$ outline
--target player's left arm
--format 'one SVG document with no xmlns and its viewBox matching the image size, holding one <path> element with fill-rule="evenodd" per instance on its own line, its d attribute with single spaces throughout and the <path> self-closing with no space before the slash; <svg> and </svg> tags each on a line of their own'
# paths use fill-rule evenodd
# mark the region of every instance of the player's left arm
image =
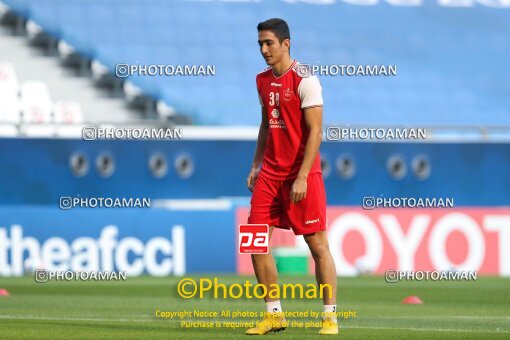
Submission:
<svg viewBox="0 0 510 340">
<path fill-rule="evenodd" d="M 322 139 L 322 126 L 323 106 L 315 106 L 304 109 L 305 121 L 309 131 L 309 135 L 306 143 L 303 161 L 296 179 L 293 184 L 291 192 L 291 201 L 295 204 L 306 197 L 307 185 L 307 178 L 316 157 L 317 157 Z"/>
</svg>

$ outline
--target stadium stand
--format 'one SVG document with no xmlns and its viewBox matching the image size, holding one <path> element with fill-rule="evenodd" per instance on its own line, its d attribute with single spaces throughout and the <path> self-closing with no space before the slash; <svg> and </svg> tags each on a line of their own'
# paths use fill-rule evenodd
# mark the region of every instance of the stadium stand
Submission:
<svg viewBox="0 0 510 340">
<path fill-rule="evenodd" d="M 54 106 L 54 119 L 55 123 L 64 124 L 75 124 L 82 123 L 84 120 L 82 111 L 81 106 L 77 103 L 73 101 L 57 101 Z"/>
<path fill-rule="evenodd" d="M 7 123 L 19 123 L 21 117 L 20 112 L 18 96 L 18 81 L 14 67 L 10 63 L 0 62 L 0 121 Z"/>
<path fill-rule="evenodd" d="M 53 105 L 47 85 L 43 82 L 37 81 L 30 81 L 23 84 L 20 91 L 21 99 L 22 118 L 25 123 L 50 123 L 52 120 L 52 115 Z"/>
<path fill-rule="evenodd" d="M 46 83 L 41 81 L 26 81 L 20 84 L 14 68 L 12 64 L 5 62 L 0 62 L 0 123 L 11 124 L 50 124 L 54 123 L 59 124 L 82 124 L 84 120 L 80 104 L 74 101 L 58 101 L 54 103 L 51 98 L 50 91 Z"/>
<path fill-rule="evenodd" d="M 293 56 L 305 64 L 397 65 L 397 76 L 363 77 L 321 77 L 325 100 L 325 122 L 359 125 L 400 125 L 404 116 L 409 125 L 460 125 L 467 126 L 509 124 L 510 90 L 510 69 L 501 67 L 509 56 L 510 15 L 507 11 L 480 5 L 467 8 L 441 7 L 440 3 L 426 2 L 417 6 L 392 6 L 388 4 L 373 6 L 357 6 L 338 1 L 323 5 L 276 1 L 266 2 L 263 7 L 257 3 L 145 0 L 71 0 L 2 0 L 9 8 L 37 25 L 59 42 L 60 52 L 74 52 L 95 63 L 96 68 L 114 74 L 116 64 L 196 64 L 216 66 L 216 75 L 211 77 L 129 76 L 124 87 L 129 98 L 144 95 L 157 102 L 161 114 L 172 115 L 175 111 L 189 116 L 195 124 L 210 125 L 255 126 L 259 123 L 258 104 L 254 83 L 255 74 L 265 67 L 256 42 L 256 24 L 269 17 L 280 16 L 290 22 Z M 314 11 L 314 17 L 306 16 L 309 11 Z"/>
</svg>

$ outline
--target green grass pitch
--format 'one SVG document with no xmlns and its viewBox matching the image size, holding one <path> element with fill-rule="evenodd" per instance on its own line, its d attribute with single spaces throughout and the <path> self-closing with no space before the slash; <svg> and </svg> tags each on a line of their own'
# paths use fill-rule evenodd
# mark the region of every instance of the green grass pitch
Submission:
<svg viewBox="0 0 510 340">
<path fill-rule="evenodd" d="M 63 282 L 35 283 L 33 277 L 0 278 L 0 287 L 8 290 L 11 295 L 7 297 L 0 297 L 0 339 L 23 338 L 38 338 L 54 339 L 58 338 L 149 339 L 246 339 L 244 328 L 236 329 L 222 328 L 202 329 L 182 328 L 179 319 L 162 319 L 155 316 L 155 311 L 185 311 L 189 310 L 216 311 L 263 311 L 265 307 L 263 301 L 252 299 L 184 299 L 178 296 L 176 288 L 179 278 L 171 277 L 158 278 L 150 277 L 129 278 L 125 281 L 115 282 Z M 357 318 L 340 319 L 340 333 L 337 337 L 348 339 L 396 339 L 400 338 L 441 339 L 453 338 L 472 339 L 493 338 L 510 339 L 510 278 L 479 277 L 477 281 L 457 282 L 414 282 L 386 283 L 383 277 L 359 277 L 355 278 L 339 278 L 338 309 L 356 311 Z M 282 299 L 283 309 L 289 311 L 322 310 L 322 303 L 318 300 Z M 317 328 L 288 327 L 284 332 L 267 335 L 288 339 L 304 339 L 319 337 Z M 309 276 L 280 276 L 280 283 L 314 283 L 314 278 Z M 217 275 L 221 283 L 229 284 L 236 283 L 243 284 L 247 278 L 233 275 Z M 401 300 L 410 295 L 417 295 L 424 301 L 424 305 L 402 305 Z M 230 321 L 247 322 L 255 319 L 238 318 Z M 314 320 L 288 318 L 290 320 L 305 322 Z M 212 279 L 213 275 L 200 275 L 193 278 L 208 277 Z M 219 318 L 207 321 L 226 321 Z M 255 278 L 250 278 L 251 283 L 256 284 Z M 203 320 L 203 318 L 193 318 L 189 320 Z"/>
</svg>

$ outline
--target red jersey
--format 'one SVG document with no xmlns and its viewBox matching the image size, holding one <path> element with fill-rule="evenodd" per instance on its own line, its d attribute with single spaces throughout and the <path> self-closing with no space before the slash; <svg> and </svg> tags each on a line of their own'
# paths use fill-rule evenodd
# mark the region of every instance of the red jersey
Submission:
<svg viewBox="0 0 510 340">
<path fill-rule="evenodd" d="M 319 79 L 315 76 L 298 75 L 304 72 L 298 72 L 299 64 L 295 60 L 291 67 L 285 73 L 278 77 L 274 75 L 271 68 L 259 73 L 256 78 L 258 92 L 261 105 L 266 109 L 269 126 L 265 152 L 262 167 L 260 173 L 271 180 L 290 180 L 296 178 L 302 164 L 306 144 L 309 134 L 304 115 L 304 109 L 311 107 L 323 105 L 322 90 Z M 318 153 L 309 173 L 321 173 L 320 157 Z"/>
</svg>

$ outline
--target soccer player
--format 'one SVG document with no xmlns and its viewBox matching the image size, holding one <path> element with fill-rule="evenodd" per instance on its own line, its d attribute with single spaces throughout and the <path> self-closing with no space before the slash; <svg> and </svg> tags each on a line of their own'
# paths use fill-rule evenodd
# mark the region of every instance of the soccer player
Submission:
<svg viewBox="0 0 510 340">
<path fill-rule="evenodd" d="M 295 235 L 303 235 L 315 262 L 317 283 L 331 286 L 332 294 L 326 288 L 322 291 L 324 307 L 322 326 L 318 334 L 338 334 L 338 326 L 336 316 L 336 268 L 330 251 L 326 234 L 326 197 L 320 162 L 319 148 L 322 140 L 322 89 L 317 77 L 307 74 L 308 70 L 290 57 L 290 36 L 288 24 L 282 19 L 273 18 L 258 24 L 258 41 L 263 58 L 270 67 L 257 75 L 256 80 L 262 111 L 262 116 L 256 149 L 250 173 L 247 179 L 247 186 L 253 192 L 248 220 L 249 224 L 269 224 L 271 237 L 274 227 L 294 230 Z M 287 325 L 280 301 L 265 296 L 267 311 L 265 318 L 254 327 L 245 332 L 250 335 L 262 335 L 272 331 L 284 330 Z M 269 291 L 272 284 L 277 284 L 277 271 L 272 254 L 252 254 L 252 261 L 257 280 Z"/>
</svg>

